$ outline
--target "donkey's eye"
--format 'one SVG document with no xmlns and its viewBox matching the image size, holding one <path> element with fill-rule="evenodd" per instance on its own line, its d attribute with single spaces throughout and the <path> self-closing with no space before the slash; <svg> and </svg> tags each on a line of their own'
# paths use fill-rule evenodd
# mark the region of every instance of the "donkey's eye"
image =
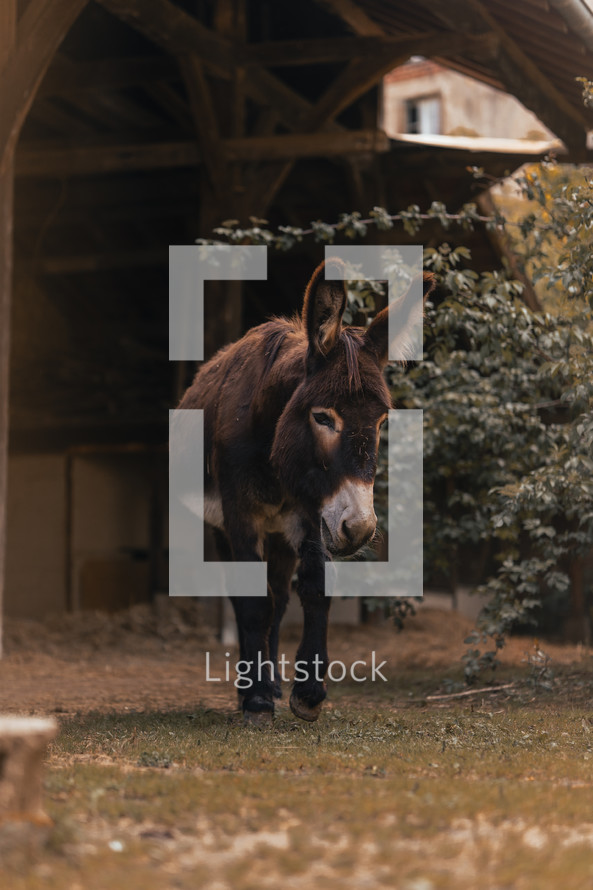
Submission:
<svg viewBox="0 0 593 890">
<path fill-rule="evenodd" d="M 327 427 L 332 430 L 335 430 L 335 425 L 334 420 L 331 415 L 324 412 L 313 412 L 313 417 L 317 424 Z"/>
</svg>

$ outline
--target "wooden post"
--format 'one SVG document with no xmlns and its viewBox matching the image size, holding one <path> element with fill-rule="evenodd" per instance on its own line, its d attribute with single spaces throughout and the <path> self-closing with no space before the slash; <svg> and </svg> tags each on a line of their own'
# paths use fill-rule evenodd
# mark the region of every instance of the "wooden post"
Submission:
<svg viewBox="0 0 593 890">
<path fill-rule="evenodd" d="M 565 639 L 576 642 L 584 642 L 588 647 L 591 642 L 591 620 L 586 597 L 584 579 L 584 562 L 582 557 L 575 557 L 570 562 L 568 569 L 571 584 L 570 603 L 570 612 L 565 622 L 563 630 Z"/>
<path fill-rule="evenodd" d="M 216 311 L 205 316 L 205 358 L 210 357 L 218 348 L 236 339 L 242 332 L 243 284 L 239 281 L 210 283 L 210 306 L 216 306 Z M 212 236 L 212 229 L 225 219 L 234 218 L 241 219 L 245 212 L 251 211 L 242 204 L 241 168 L 237 162 L 232 170 L 225 158 L 220 173 L 226 186 L 217 193 L 215 177 L 202 175 L 201 190 L 200 235 L 207 238 Z M 210 116 L 215 119 L 210 129 L 224 138 L 243 136 L 244 107 L 243 82 L 240 66 L 233 64 L 231 82 L 216 84 L 206 102 L 194 107 L 194 115 L 196 119 L 203 114 L 203 104 L 210 105 Z M 216 0 L 214 7 L 214 29 L 222 39 L 234 38 L 240 44 L 245 40 L 245 0 Z M 207 147 L 200 138 L 200 146 L 207 155 Z"/>
<path fill-rule="evenodd" d="M 543 313 L 543 308 L 532 283 L 524 271 L 520 259 L 514 251 L 505 232 L 498 232 L 486 229 L 486 234 L 495 251 L 501 259 L 505 259 L 514 278 L 523 284 L 523 290 L 520 297 L 533 312 Z M 476 202 L 481 212 L 487 216 L 496 216 L 496 207 L 489 190 L 479 194 Z"/>
<path fill-rule="evenodd" d="M 0 158 L 0 658 L 2 654 L 2 626 L 4 591 L 6 567 L 6 524 L 7 472 L 9 429 L 9 386 L 10 328 L 12 273 L 13 234 L 14 149 L 11 145 L 7 150 L 7 158 Z M 16 32 L 16 0 L 4 0 L 0 5 L 0 76 L 15 44 Z"/>
<path fill-rule="evenodd" d="M 19 41 L 17 46 L 17 0 L 1 0 L 0 5 L 0 658 L 2 654 L 2 622 L 5 579 L 7 472 L 9 433 L 9 396 L 10 328 L 13 250 L 14 152 L 19 132 L 41 81 L 61 41 L 88 0 L 31 0 L 19 21 Z"/>
<path fill-rule="evenodd" d="M 0 717 L 0 824 L 7 821 L 27 821 L 39 824 L 48 824 L 49 820 L 42 808 L 42 769 L 48 743 L 57 734 L 58 726 L 54 718 L 22 717 L 7 715 Z"/>
</svg>

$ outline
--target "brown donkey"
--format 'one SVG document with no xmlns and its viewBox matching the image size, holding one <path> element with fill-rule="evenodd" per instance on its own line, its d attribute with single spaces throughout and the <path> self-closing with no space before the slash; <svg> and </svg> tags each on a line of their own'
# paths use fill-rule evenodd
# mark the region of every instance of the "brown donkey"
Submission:
<svg viewBox="0 0 593 890">
<path fill-rule="evenodd" d="M 222 560 L 268 561 L 268 597 L 232 597 L 238 628 L 241 660 L 251 664 L 242 693 L 242 706 L 246 721 L 263 722 L 272 718 L 275 697 L 281 696 L 277 667 L 279 625 L 288 601 L 292 575 L 299 561 L 297 588 L 304 612 L 304 629 L 296 660 L 302 665 L 290 696 L 290 707 L 296 716 L 309 721 L 317 720 L 326 692 L 323 678 L 327 669 L 327 625 L 331 597 L 325 597 L 325 562 L 333 556 L 352 555 L 372 539 L 376 528 L 373 495 L 380 427 L 393 403 L 381 371 L 388 358 L 388 309 L 381 311 L 367 329 L 341 326 L 346 302 L 345 282 L 325 280 L 325 262 L 315 270 L 306 290 L 301 317 L 277 318 L 250 330 L 242 339 L 220 350 L 197 374 L 178 407 L 182 409 L 204 409 L 204 519 L 215 527 Z M 400 342 L 404 341 L 417 317 L 417 301 L 407 297 L 396 304 Z M 326 261 L 342 268 L 338 259 Z"/>
</svg>

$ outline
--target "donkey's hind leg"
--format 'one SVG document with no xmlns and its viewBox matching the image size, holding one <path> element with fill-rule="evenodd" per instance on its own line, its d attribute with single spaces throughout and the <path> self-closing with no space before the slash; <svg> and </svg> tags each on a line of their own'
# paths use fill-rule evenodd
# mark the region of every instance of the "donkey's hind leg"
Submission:
<svg viewBox="0 0 593 890">
<path fill-rule="evenodd" d="M 269 653 L 273 666 L 273 693 L 275 698 L 282 698 L 281 675 L 278 669 L 278 649 L 280 624 L 288 603 L 291 586 L 291 582 L 297 562 L 297 554 L 281 534 L 273 534 L 269 536 L 267 557 L 268 569 L 268 584 L 273 596 L 274 606 L 274 615 L 269 640 Z"/>
<path fill-rule="evenodd" d="M 267 595 L 257 596 L 235 595 L 231 598 L 235 612 L 241 645 L 242 657 L 236 682 L 238 690 L 243 695 L 242 708 L 247 723 L 263 723 L 271 719 L 274 712 L 273 686 L 271 673 L 272 665 L 269 652 L 269 639 L 273 618 L 274 606 L 271 591 L 268 586 Z M 226 503 L 223 496 L 223 510 L 226 530 L 234 562 L 263 563 L 263 544 L 248 514 L 235 503 Z M 239 584 L 239 579 L 235 575 L 235 582 Z"/>
<path fill-rule="evenodd" d="M 216 546 L 220 561 L 224 563 L 232 562 L 233 558 L 231 548 L 227 537 L 225 533 L 219 529 L 213 529 Z M 237 624 L 237 635 L 239 646 L 239 656 L 242 661 L 245 657 L 244 642 L 240 624 L 237 619 L 236 610 L 234 607 L 233 597 L 229 597 L 233 606 L 235 617 Z"/>
<path fill-rule="evenodd" d="M 231 562 L 233 557 L 230 545 L 226 534 L 218 528 L 214 528 L 213 531 L 219 558 L 222 562 Z M 230 597 L 231 602 L 235 616 L 237 628 L 237 634 L 239 646 L 239 661 L 245 661 L 245 647 L 244 636 L 242 630 L 242 626 L 238 616 L 234 598 Z M 244 695 L 241 689 L 237 689 L 238 707 L 240 711 L 242 709 Z"/>
</svg>

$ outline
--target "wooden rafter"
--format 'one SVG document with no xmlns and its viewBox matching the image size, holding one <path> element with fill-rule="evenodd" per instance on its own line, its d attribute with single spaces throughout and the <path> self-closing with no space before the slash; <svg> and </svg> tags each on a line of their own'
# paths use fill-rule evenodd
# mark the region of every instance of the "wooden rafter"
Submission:
<svg viewBox="0 0 593 890">
<path fill-rule="evenodd" d="M 574 151 L 583 154 L 585 147 L 585 131 L 588 125 L 585 114 L 571 104 L 557 89 L 490 13 L 481 0 L 418 0 L 434 15 L 449 28 L 456 27 L 466 35 L 486 29 L 496 36 L 498 43 L 494 61 L 503 86 L 531 110 Z"/>
<path fill-rule="evenodd" d="M 81 146 L 59 145 L 52 146 L 46 142 L 39 145 L 21 144 L 17 152 L 16 165 L 16 175 L 26 177 L 43 177 L 82 176 L 136 170 L 183 167 L 196 165 L 202 161 L 197 142 L 189 141 L 182 142 L 101 144 Z"/>
<path fill-rule="evenodd" d="M 106 251 L 96 253 L 32 257 L 28 260 L 33 265 L 36 274 L 47 275 L 64 275 L 86 273 L 91 273 L 99 271 L 112 271 L 120 269 L 166 266 L 168 262 L 168 249 L 149 248 L 136 250 Z"/>
<path fill-rule="evenodd" d="M 339 133 L 322 132 L 298 134 L 281 134 L 264 137 L 255 137 L 233 138 L 224 142 L 227 157 L 232 160 L 251 160 L 255 161 L 285 159 L 297 157 L 339 156 L 349 154 L 384 152 L 389 150 L 390 140 L 382 130 L 350 130 Z"/>
<path fill-rule="evenodd" d="M 460 33 L 472 33 L 480 30 L 483 24 L 483 21 L 478 11 L 469 4 L 455 4 L 446 0 L 418 0 L 418 2 L 443 22 L 450 28 L 456 27 Z"/>
<path fill-rule="evenodd" d="M 469 0 L 471 6 L 480 16 L 485 25 L 499 37 L 500 45 L 497 62 L 503 81 L 508 84 L 513 94 L 529 107 L 561 138 L 573 146 L 578 146 L 579 135 L 583 149 L 585 141 L 585 132 L 589 125 L 585 114 L 571 104 L 553 85 L 535 64 L 508 35 L 479 0 Z M 550 126 L 545 118 L 549 115 L 556 120 L 556 126 Z M 550 115 L 550 108 L 556 109 L 556 114 Z M 558 123 L 563 131 L 558 133 Z"/>
<path fill-rule="evenodd" d="M 237 59 L 229 84 L 218 83 L 216 93 L 220 116 L 220 126 L 225 137 L 245 137 L 246 110 L 245 66 Z M 236 48 L 244 47 L 247 37 L 247 15 L 246 0 L 215 0 L 213 11 L 213 26 L 220 35 L 234 43 Z M 240 162 L 228 163 L 229 159 L 227 155 L 226 160 L 227 201 L 225 208 L 231 217 L 241 217 L 243 213 L 242 200 L 244 192 L 243 182 L 244 164 Z M 238 295 L 236 299 L 241 300 L 241 285 L 236 285 Z M 203 217 L 202 222 L 210 222 Z"/>
<path fill-rule="evenodd" d="M 310 129 L 316 128 L 322 120 L 331 120 L 380 81 L 385 74 L 407 60 L 412 53 L 428 56 L 446 53 L 454 54 L 465 51 L 469 47 L 475 48 L 479 43 L 485 52 L 492 51 L 492 40 L 490 34 L 470 35 L 442 32 L 425 35 L 415 35 L 372 56 L 353 59 L 343 70 L 330 85 L 317 104 L 307 124 Z"/>
<path fill-rule="evenodd" d="M 14 195 L 13 152 L 10 147 L 3 167 L 0 171 L 0 658 L 2 654 L 3 605 L 6 570 L 6 533 L 9 425 L 9 404 L 10 334 L 13 240 L 13 201 Z M 0 71 L 14 50 L 16 34 L 17 11 L 16 0 L 8 0 L 0 6 Z"/>
<path fill-rule="evenodd" d="M 175 56 L 187 54 L 196 54 L 206 64 L 221 77 L 229 80 L 234 62 L 233 46 L 229 41 L 224 39 L 178 6 L 168 0 L 99 0 L 100 4 L 115 16 L 143 34 L 153 42 Z"/>
<path fill-rule="evenodd" d="M 322 127 L 327 128 L 333 124 L 336 116 L 379 82 L 384 75 L 399 63 L 403 62 L 413 53 L 430 54 L 438 52 L 459 52 L 471 45 L 474 50 L 481 44 L 485 53 L 492 50 L 492 35 L 468 35 L 448 33 L 432 33 L 427 35 L 414 35 L 399 42 L 390 43 L 378 54 L 353 59 L 333 81 L 315 105 L 301 120 L 301 130 L 306 133 L 311 133 Z M 247 193 L 245 206 L 254 207 L 257 214 L 263 214 L 285 181 L 293 166 L 293 160 L 286 163 L 271 166 L 252 177 L 252 184 Z"/>
<path fill-rule="evenodd" d="M 522 263 L 512 247 L 506 234 L 502 234 L 497 231 L 486 228 L 486 233 L 497 255 L 506 261 L 514 278 L 523 284 L 522 298 L 528 307 L 535 312 L 543 312 L 543 308 L 531 281 L 525 273 Z M 487 216 L 495 216 L 496 208 L 489 190 L 478 195 L 477 203 L 482 213 Z"/>
<path fill-rule="evenodd" d="M 151 99 L 159 106 L 166 116 L 174 120 L 182 131 L 193 131 L 193 121 L 190 110 L 187 103 L 181 95 L 170 83 L 160 82 L 149 84 L 149 90 Z"/>
<path fill-rule="evenodd" d="M 62 96 L 138 86 L 154 86 L 179 80 L 179 69 L 172 57 L 163 54 L 146 57 L 113 58 L 88 61 L 74 61 L 58 53 L 54 59 L 38 90 L 37 97 Z M 436 35 L 434 31 L 401 36 L 316 38 L 297 40 L 281 40 L 258 43 L 236 48 L 236 60 L 238 64 L 252 67 L 297 66 L 348 61 L 357 57 L 373 55 L 386 50 L 415 52 L 415 46 Z M 482 53 L 485 47 L 482 38 L 468 36 L 465 46 L 468 52 Z M 451 38 L 460 32 L 449 31 Z"/>
<path fill-rule="evenodd" d="M 232 80 L 237 62 L 236 47 L 230 40 L 220 37 L 196 19 L 168 0 L 98 0 L 101 4 L 114 15 L 138 30 L 162 48 L 175 55 L 196 54 L 213 73 L 225 80 Z M 264 68 L 253 65 L 245 84 L 245 93 L 260 104 L 273 106 L 282 123 L 292 130 L 299 130 L 303 120 L 313 107 L 309 101 Z"/>
<path fill-rule="evenodd" d="M 25 143 L 19 147 L 16 160 L 16 175 L 20 177 L 39 178 L 98 174 L 135 170 L 195 166 L 205 160 L 198 146 L 192 141 L 117 144 L 106 143 L 90 146 L 49 145 L 45 142 L 38 145 Z M 359 130 L 340 133 L 319 132 L 310 134 L 280 134 L 262 137 L 236 137 L 220 140 L 219 150 L 225 160 L 235 162 L 281 161 L 296 158 L 334 156 L 375 153 L 389 151 L 389 138 L 381 130 Z"/>
<path fill-rule="evenodd" d="M 69 137 L 92 138 L 96 132 L 96 128 L 91 120 L 78 114 L 75 108 L 67 110 L 62 108 L 50 99 L 35 102 L 30 112 L 30 118 L 41 123 L 58 137 L 64 133 L 68 133 Z"/>
<path fill-rule="evenodd" d="M 324 6 L 339 17 L 355 33 L 362 36 L 380 36 L 384 35 L 384 30 L 374 21 L 369 16 L 359 5 L 351 0 L 317 0 Z"/>
<path fill-rule="evenodd" d="M 426 40 L 438 36 L 435 30 L 428 32 L 420 32 L 412 34 L 384 37 L 345 37 L 274 41 L 247 45 L 239 54 L 241 61 L 248 65 L 253 64 L 265 66 L 302 66 L 306 65 L 349 61 L 359 57 L 368 57 L 391 52 L 395 55 L 417 52 L 416 47 Z M 482 43 L 479 39 L 475 41 L 477 52 L 482 48 Z M 458 32 L 449 31 L 450 38 L 458 36 Z M 471 37 L 463 44 L 471 48 Z"/>
<path fill-rule="evenodd" d="M 228 173 L 220 136 L 219 126 L 209 85 L 200 58 L 194 55 L 185 55 L 178 58 L 189 99 L 190 107 L 204 164 L 207 170 L 213 190 L 219 199 L 228 193 Z"/>
<path fill-rule="evenodd" d="M 0 174 L 4 168 L 11 150 L 16 143 L 20 130 L 43 77 L 57 49 L 71 26 L 86 5 L 87 0 L 31 0 L 18 24 L 15 44 L 2 69 L 2 89 L 0 93 Z"/>
<path fill-rule="evenodd" d="M 444 55 L 465 52 L 483 55 L 484 51 L 491 52 L 494 42 L 490 34 L 461 34 L 456 30 L 437 31 L 433 30 L 389 37 L 332 37 L 307 40 L 279 40 L 268 43 L 258 43 L 248 46 L 238 55 L 244 63 L 275 66 L 310 65 L 325 62 L 346 62 L 353 59 L 377 57 L 397 59 L 401 56 L 422 55 L 439 51 Z"/>
<path fill-rule="evenodd" d="M 91 92 L 108 89 L 120 89 L 137 86 L 145 86 L 179 80 L 179 70 L 173 59 L 166 55 L 157 55 L 150 57 L 104 59 L 93 61 L 73 61 L 58 53 L 54 59 L 37 93 L 39 98 L 49 96 L 68 96 L 72 94 Z"/>
</svg>

